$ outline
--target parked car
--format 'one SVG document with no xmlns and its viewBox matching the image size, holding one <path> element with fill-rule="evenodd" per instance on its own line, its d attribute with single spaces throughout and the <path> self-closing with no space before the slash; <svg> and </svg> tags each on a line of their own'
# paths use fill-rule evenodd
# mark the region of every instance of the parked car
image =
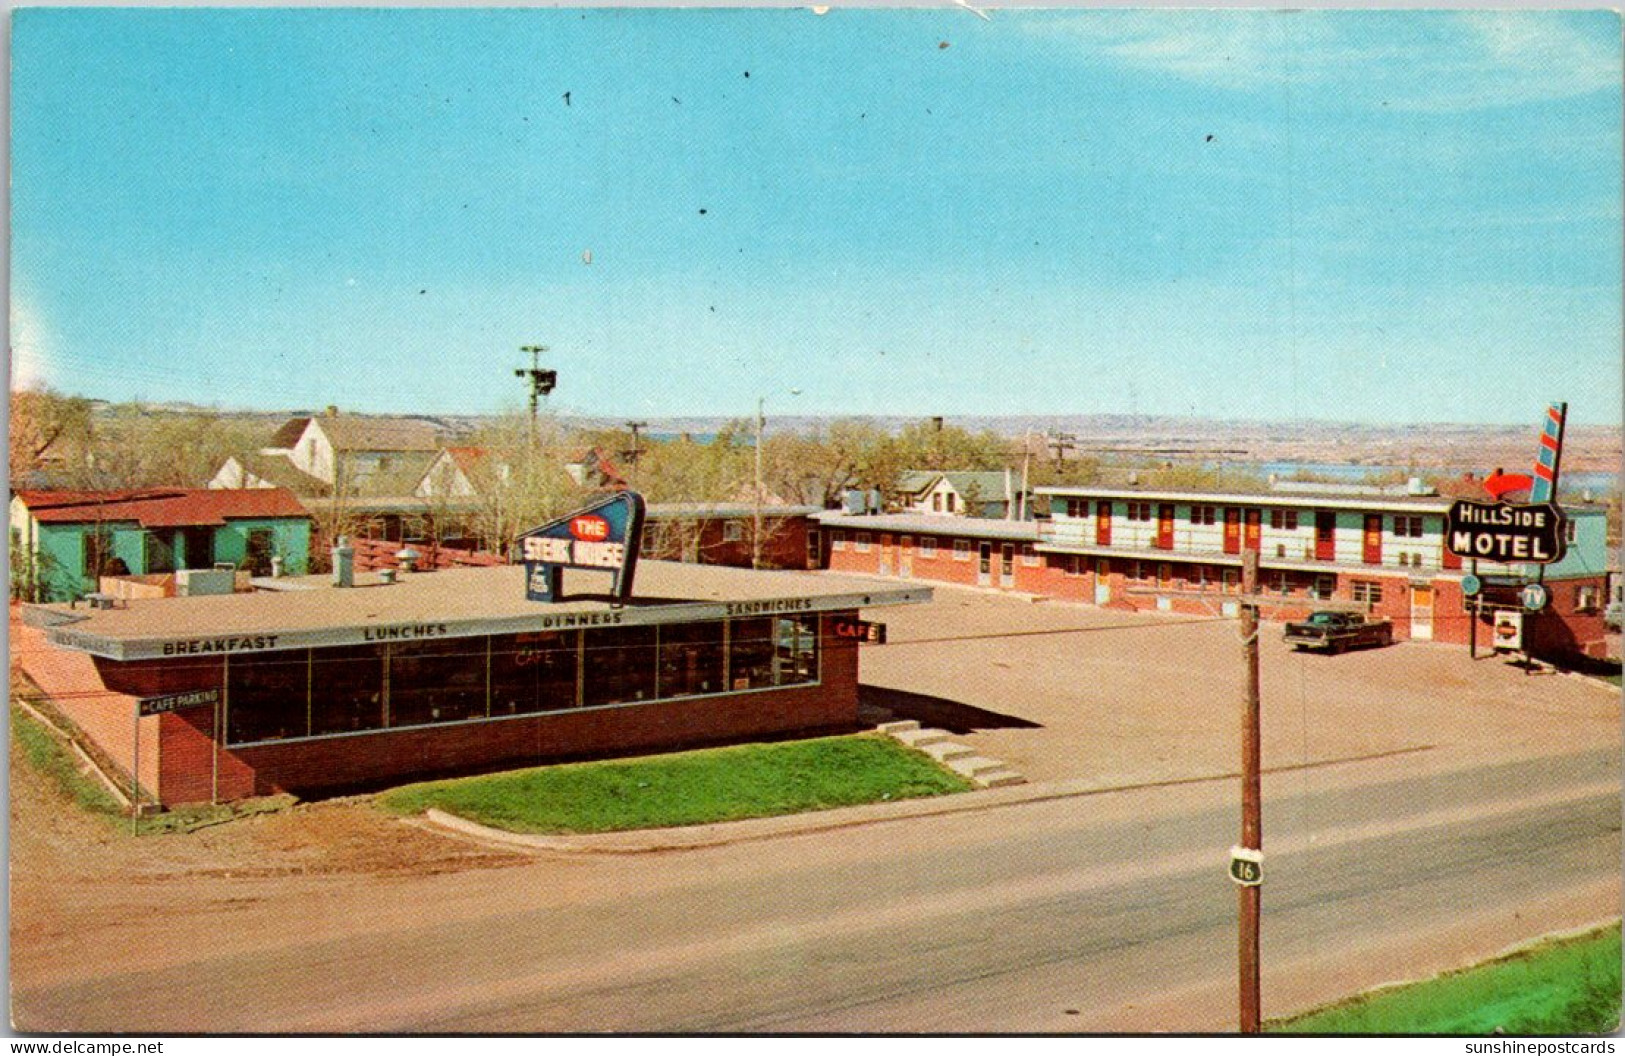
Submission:
<svg viewBox="0 0 1625 1056">
<path fill-rule="evenodd" d="M 1334 611 L 1318 611 L 1311 614 L 1306 621 L 1287 623 L 1283 639 L 1298 649 L 1316 649 L 1338 654 L 1346 649 L 1361 646 L 1384 646 L 1393 643 L 1393 634 L 1391 620 L 1373 618 L 1357 613 Z"/>
</svg>

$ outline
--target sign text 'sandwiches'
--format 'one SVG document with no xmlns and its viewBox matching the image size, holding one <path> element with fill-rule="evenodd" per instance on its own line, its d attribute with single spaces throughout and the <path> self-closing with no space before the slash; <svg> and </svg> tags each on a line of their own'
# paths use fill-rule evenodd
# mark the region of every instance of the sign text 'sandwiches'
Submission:
<svg viewBox="0 0 1625 1056">
<path fill-rule="evenodd" d="M 744 602 L 728 602 L 725 607 L 727 616 L 738 616 L 761 615 L 809 611 L 813 609 L 813 601 L 809 598 L 794 598 Z"/>
<path fill-rule="evenodd" d="M 1450 507 L 1445 522 L 1445 545 L 1449 552 L 1459 557 L 1500 562 L 1548 564 L 1560 561 L 1565 553 L 1565 519 L 1555 503 L 1521 504 L 1493 503 L 1459 500 Z"/>
</svg>

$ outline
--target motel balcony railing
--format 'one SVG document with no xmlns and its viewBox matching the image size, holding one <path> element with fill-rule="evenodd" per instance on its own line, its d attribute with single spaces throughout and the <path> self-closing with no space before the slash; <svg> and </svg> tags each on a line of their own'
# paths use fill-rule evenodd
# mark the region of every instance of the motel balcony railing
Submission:
<svg viewBox="0 0 1625 1056">
<path fill-rule="evenodd" d="M 1066 549 L 1097 556 L 1119 556 L 1130 559 L 1203 561 L 1218 564 L 1240 564 L 1241 550 L 1229 551 L 1211 544 L 1211 531 L 1199 534 L 1176 528 L 1169 546 L 1158 546 L 1154 526 L 1148 531 L 1142 522 L 1131 522 L 1126 530 L 1121 522 L 1113 521 L 1110 544 L 1099 544 L 1094 520 L 1071 524 L 1053 521 L 1039 531 L 1039 545 Z M 1261 563 L 1301 568 L 1361 568 L 1400 571 L 1438 571 L 1442 569 L 1440 542 L 1419 540 L 1408 546 L 1385 540 L 1381 562 L 1369 562 L 1346 554 L 1330 558 L 1319 557 L 1314 543 L 1298 538 L 1288 541 L 1271 540 L 1267 529 L 1259 550 Z"/>
</svg>

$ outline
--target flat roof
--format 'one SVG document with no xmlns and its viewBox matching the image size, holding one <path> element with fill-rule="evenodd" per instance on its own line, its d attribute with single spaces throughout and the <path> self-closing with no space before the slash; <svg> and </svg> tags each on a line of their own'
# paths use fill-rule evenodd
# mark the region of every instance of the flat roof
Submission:
<svg viewBox="0 0 1625 1056">
<path fill-rule="evenodd" d="M 1421 496 L 1404 494 L 1352 494 L 1345 492 L 1213 492 L 1161 489 L 1132 485 L 1053 485 L 1034 488 L 1037 494 L 1069 498 L 1151 500 L 1170 502 L 1240 506 L 1315 506 L 1324 508 L 1365 510 L 1398 509 L 1445 513 L 1457 499 L 1453 497 L 1437 494 Z M 1603 506 L 1563 500 L 1560 504 L 1565 513 L 1603 513 Z M 1490 501 L 1487 494 L 1475 501 Z"/>
<path fill-rule="evenodd" d="M 278 589 L 228 595 L 129 600 L 125 608 L 97 609 L 60 603 L 25 605 L 22 617 L 56 645 L 116 660 L 266 652 L 307 648 L 584 628 L 647 625 L 769 615 L 789 615 L 928 602 L 933 590 L 923 586 L 899 587 L 860 577 L 813 572 L 764 571 L 660 561 L 639 561 L 633 598 L 625 605 L 612 605 L 607 598 L 608 574 L 566 571 L 565 600 L 549 604 L 525 599 L 525 569 L 521 565 L 456 569 L 404 575 L 388 586 L 375 575 L 359 575 L 353 588 L 334 588 L 328 575 L 278 579 Z"/>
<path fill-rule="evenodd" d="M 819 523 L 826 528 L 877 531 L 902 532 L 928 535 L 1007 539 L 1025 542 L 1037 542 L 1040 537 L 1038 522 L 928 514 L 887 514 L 871 515 L 828 512 L 815 516 Z"/>
</svg>

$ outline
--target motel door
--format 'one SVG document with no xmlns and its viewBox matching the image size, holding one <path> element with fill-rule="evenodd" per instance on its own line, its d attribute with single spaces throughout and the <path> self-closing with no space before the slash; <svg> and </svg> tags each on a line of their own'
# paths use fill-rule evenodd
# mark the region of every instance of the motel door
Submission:
<svg viewBox="0 0 1625 1056">
<path fill-rule="evenodd" d="M 900 576 L 904 578 L 911 577 L 912 556 L 913 548 L 913 536 L 903 535 L 900 539 L 900 546 L 898 560 L 898 571 Z"/>
<path fill-rule="evenodd" d="M 1245 549 L 1257 552 L 1261 549 L 1261 509 L 1246 509 L 1245 514 Z"/>
<path fill-rule="evenodd" d="M 1382 564 L 1382 527 L 1383 517 L 1379 514 L 1367 514 L 1364 520 L 1363 543 L 1363 561 L 1368 564 Z"/>
<path fill-rule="evenodd" d="M 1431 586 L 1412 584 L 1410 590 L 1411 638 L 1417 640 L 1432 640 L 1433 590 Z"/>
<path fill-rule="evenodd" d="M 1000 586 L 1006 588 L 1013 588 L 1016 584 L 1015 575 L 1014 544 L 1006 543 L 1001 545 L 1000 572 Z"/>
<path fill-rule="evenodd" d="M 1098 501 L 1096 508 L 1096 544 L 1100 546 L 1111 546 L 1111 503 L 1107 501 Z"/>
<path fill-rule="evenodd" d="M 1335 536 L 1336 514 L 1330 511 L 1317 511 L 1315 517 L 1315 559 L 1329 561 L 1335 559 Z"/>
<path fill-rule="evenodd" d="M 1111 599 L 1111 594 L 1109 582 L 1110 567 L 1108 561 L 1104 559 L 1099 559 L 1096 564 L 1095 604 L 1100 605 L 1107 604 Z"/>
<path fill-rule="evenodd" d="M 882 533 L 880 537 L 880 544 L 878 574 L 885 576 L 891 574 L 893 565 L 893 547 L 894 537 L 888 533 Z"/>
<path fill-rule="evenodd" d="M 1158 514 L 1156 547 L 1160 549 L 1169 550 L 1173 549 L 1174 529 L 1174 513 L 1175 509 L 1173 504 L 1160 504 Z"/>
<path fill-rule="evenodd" d="M 1223 552 L 1231 554 L 1239 553 L 1241 546 L 1240 528 L 1241 518 L 1241 512 L 1240 508 L 1226 507 L 1224 511 L 1223 546 Z"/>
<path fill-rule="evenodd" d="M 978 572 L 977 583 L 981 586 L 992 586 L 991 559 L 991 542 L 983 541 L 978 544 Z"/>
</svg>

